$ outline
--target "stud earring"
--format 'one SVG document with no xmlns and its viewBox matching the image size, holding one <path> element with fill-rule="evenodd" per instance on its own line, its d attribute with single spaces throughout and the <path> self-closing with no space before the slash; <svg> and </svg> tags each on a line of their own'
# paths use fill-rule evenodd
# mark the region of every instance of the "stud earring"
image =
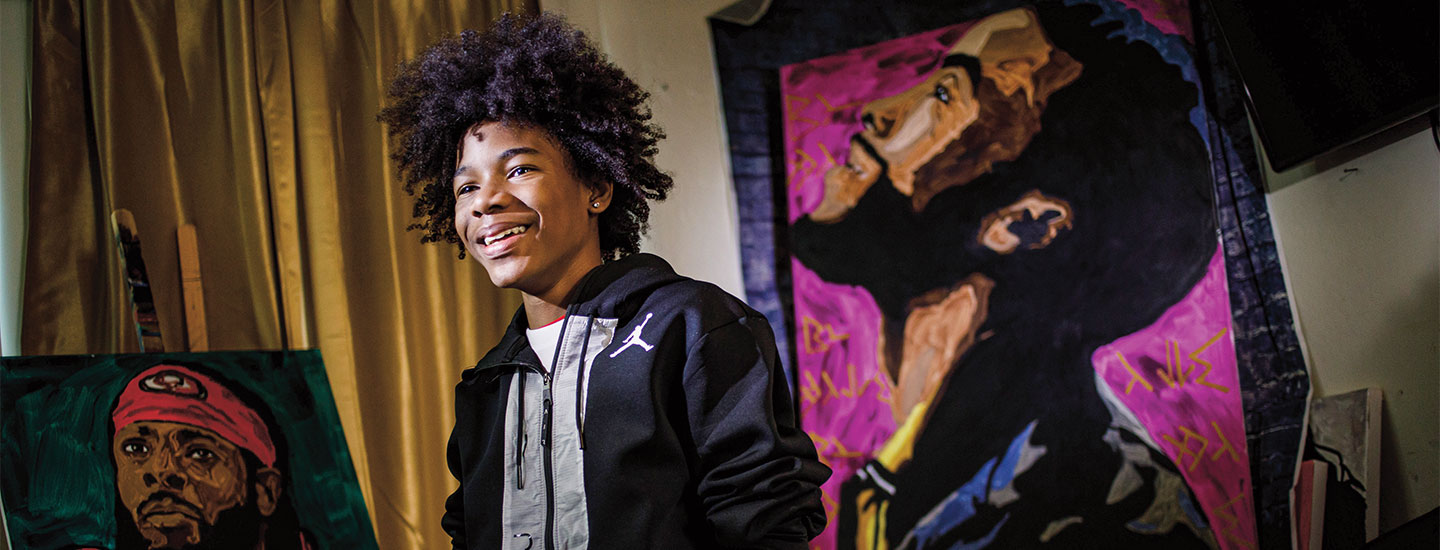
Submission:
<svg viewBox="0 0 1440 550">
<path fill-rule="evenodd" d="M 600 206 L 601 205 L 597 202 L 592 202 L 592 208 L 597 208 L 597 210 Z"/>
</svg>

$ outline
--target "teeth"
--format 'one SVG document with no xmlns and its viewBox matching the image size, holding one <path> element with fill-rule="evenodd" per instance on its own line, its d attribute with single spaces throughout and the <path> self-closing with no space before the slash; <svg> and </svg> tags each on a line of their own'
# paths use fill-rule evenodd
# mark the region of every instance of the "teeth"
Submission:
<svg viewBox="0 0 1440 550">
<path fill-rule="evenodd" d="M 528 228 L 528 226 L 522 225 L 520 226 L 516 226 L 491 236 L 485 238 L 483 243 L 487 246 L 512 235 L 516 235 L 524 233 Z"/>
<path fill-rule="evenodd" d="M 520 225 L 511 228 L 491 236 L 485 238 L 485 245 L 490 245 L 509 236 L 524 233 L 528 228 L 528 226 Z"/>
</svg>

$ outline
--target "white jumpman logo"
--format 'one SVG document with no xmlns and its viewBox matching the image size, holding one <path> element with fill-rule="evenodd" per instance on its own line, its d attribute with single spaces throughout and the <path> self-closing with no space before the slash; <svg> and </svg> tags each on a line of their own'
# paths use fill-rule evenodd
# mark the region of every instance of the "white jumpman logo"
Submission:
<svg viewBox="0 0 1440 550">
<path fill-rule="evenodd" d="M 646 317 L 639 326 L 635 327 L 631 334 L 626 337 L 621 348 L 612 353 L 609 357 L 613 358 L 633 345 L 638 345 L 646 351 L 653 350 L 653 345 L 647 343 L 641 340 L 641 332 L 652 316 L 652 313 L 647 313 Z"/>
</svg>

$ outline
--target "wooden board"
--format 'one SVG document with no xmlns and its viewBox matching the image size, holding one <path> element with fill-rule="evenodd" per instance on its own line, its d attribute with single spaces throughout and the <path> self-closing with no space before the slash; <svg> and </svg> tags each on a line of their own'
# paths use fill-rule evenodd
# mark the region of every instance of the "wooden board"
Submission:
<svg viewBox="0 0 1440 550">
<path fill-rule="evenodd" d="M 179 255 L 185 322 L 188 350 L 193 352 L 208 351 L 208 339 L 196 232 L 194 224 L 186 224 L 177 228 L 177 243 Z"/>
</svg>

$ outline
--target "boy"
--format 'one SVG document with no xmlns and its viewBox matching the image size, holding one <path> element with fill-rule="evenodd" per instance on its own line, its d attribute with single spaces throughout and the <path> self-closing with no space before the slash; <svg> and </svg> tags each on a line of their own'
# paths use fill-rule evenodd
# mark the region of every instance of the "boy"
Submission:
<svg viewBox="0 0 1440 550">
<path fill-rule="evenodd" d="M 662 132 L 649 122 L 645 93 L 558 16 L 544 15 L 527 20 L 506 16 L 483 34 L 471 31 L 438 43 L 401 68 L 389 91 L 392 102 L 380 115 L 400 144 L 397 154 L 425 241 L 451 242 L 480 262 L 496 286 L 520 290 L 524 302 L 500 343 L 463 376 L 456 390 L 456 422 L 447 459 L 461 486 L 447 501 L 443 523 L 456 548 L 804 548 L 826 523 L 818 487 L 829 475 L 805 433 L 799 430 L 768 325 L 761 315 L 714 286 L 679 276 L 661 258 L 637 252 L 652 200 L 663 200 L 673 184 L 652 162 Z"/>
</svg>

